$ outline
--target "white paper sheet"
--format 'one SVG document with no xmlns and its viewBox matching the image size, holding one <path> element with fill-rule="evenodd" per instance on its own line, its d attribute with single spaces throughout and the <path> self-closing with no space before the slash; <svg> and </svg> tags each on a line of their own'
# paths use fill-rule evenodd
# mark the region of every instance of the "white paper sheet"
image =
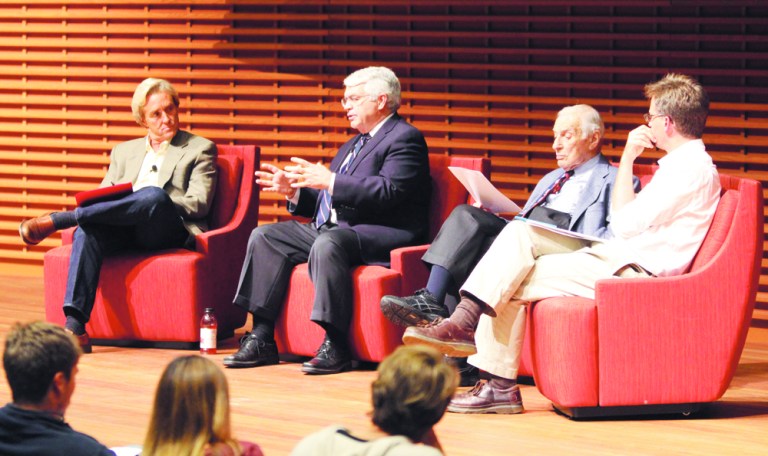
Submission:
<svg viewBox="0 0 768 456">
<path fill-rule="evenodd" d="M 579 239 L 588 240 L 594 242 L 604 242 L 605 239 L 559 228 L 555 225 L 518 216 L 513 219 L 523 221 L 531 225 L 570 237 Z"/>
<path fill-rule="evenodd" d="M 496 214 L 503 213 L 516 213 L 520 212 L 521 208 L 497 189 L 493 185 L 480 171 L 459 167 L 448 166 L 449 169 L 468 191 L 475 201 L 479 202 L 482 207 Z"/>
</svg>

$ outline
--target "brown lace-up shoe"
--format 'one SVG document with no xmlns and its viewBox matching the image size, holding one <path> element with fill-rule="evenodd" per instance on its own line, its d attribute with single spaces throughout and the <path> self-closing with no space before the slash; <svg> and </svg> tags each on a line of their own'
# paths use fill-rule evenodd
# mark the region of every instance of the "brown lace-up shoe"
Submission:
<svg viewBox="0 0 768 456">
<path fill-rule="evenodd" d="M 476 349 L 474 341 L 474 331 L 467 331 L 450 321 L 450 319 L 439 319 L 426 326 L 420 327 L 408 327 L 405 331 L 402 340 L 406 345 L 417 344 L 422 344 L 431 346 L 446 355 L 454 357 L 466 357 L 476 353 Z"/>
<path fill-rule="evenodd" d="M 446 411 L 457 413 L 464 413 L 468 414 L 479 413 L 515 414 L 524 412 L 521 394 L 518 385 L 514 385 L 508 388 L 503 389 L 494 387 L 488 382 L 480 380 L 469 392 L 458 394 L 451 400 Z"/>
</svg>

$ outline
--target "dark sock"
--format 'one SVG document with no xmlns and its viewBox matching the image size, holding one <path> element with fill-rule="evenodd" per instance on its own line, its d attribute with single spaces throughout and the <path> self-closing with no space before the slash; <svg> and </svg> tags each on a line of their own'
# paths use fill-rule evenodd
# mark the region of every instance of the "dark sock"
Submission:
<svg viewBox="0 0 768 456">
<path fill-rule="evenodd" d="M 442 266 L 433 265 L 431 269 L 426 288 L 436 299 L 438 303 L 442 305 L 445 298 L 446 292 L 448 287 L 452 281 L 452 278 L 450 272 Z"/>
<path fill-rule="evenodd" d="M 326 338 L 330 340 L 333 345 L 337 347 L 346 348 L 347 346 L 347 333 L 342 331 L 341 331 L 332 325 L 325 323 L 320 323 L 320 326 L 325 330 L 326 334 Z"/>
<path fill-rule="evenodd" d="M 66 319 L 65 328 L 70 330 L 76 335 L 81 335 L 85 333 L 85 324 L 76 318 L 72 316 L 67 316 Z"/>
<path fill-rule="evenodd" d="M 259 340 L 267 342 L 274 340 L 274 322 L 264 318 L 253 315 L 253 327 L 252 332 Z"/>
<path fill-rule="evenodd" d="M 466 294 L 463 294 L 462 298 L 454 312 L 450 317 L 450 321 L 467 331 L 473 331 L 476 329 L 479 319 L 483 312 L 485 305 L 476 301 Z"/>
<path fill-rule="evenodd" d="M 77 222 L 74 211 L 65 211 L 61 212 L 54 212 L 50 214 L 54 227 L 58 230 L 64 229 L 72 227 L 77 226 Z"/>
<path fill-rule="evenodd" d="M 495 375 L 489 374 L 491 377 L 489 381 L 490 386 L 495 389 L 507 389 L 512 387 L 516 385 L 516 380 L 512 379 L 508 379 L 501 377 Z"/>
</svg>

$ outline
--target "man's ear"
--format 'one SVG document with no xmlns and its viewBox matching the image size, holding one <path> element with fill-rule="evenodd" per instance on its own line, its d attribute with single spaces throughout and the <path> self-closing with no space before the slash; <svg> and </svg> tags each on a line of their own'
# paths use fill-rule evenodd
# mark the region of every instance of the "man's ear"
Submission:
<svg viewBox="0 0 768 456">
<path fill-rule="evenodd" d="M 596 131 L 595 133 L 594 131 L 590 140 L 589 145 L 590 150 L 596 150 L 599 146 L 601 140 L 600 133 Z"/>
<path fill-rule="evenodd" d="M 386 94 L 382 94 L 377 97 L 376 103 L 377 101 L 377 109 L 381 111 L 385 109 L 387 104 L 388 98 Z"/>
<path fill-rule="evenodd" d="M 57 372 L 54 376 L 50 388 L 50 392 L 57 398 L 61 397 L 66 389 L 66 385 L 68 381 L 66 377 L 63 372 Z"/>
</svg>

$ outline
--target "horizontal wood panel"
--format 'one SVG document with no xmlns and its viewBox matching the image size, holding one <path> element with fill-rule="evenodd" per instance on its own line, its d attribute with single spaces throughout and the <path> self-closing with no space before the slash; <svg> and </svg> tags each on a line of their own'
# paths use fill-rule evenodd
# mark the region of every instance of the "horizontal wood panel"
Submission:
<svg viewBox="0 0 768 456">
<path fill-rule="evenodd" d="M 184 127 L 220 143 L 255 144 L 262 149 L 262 161 L 285 164 L 292 155 L 328 162 L 351 134 L 339 102 L 344 76 L 355 69 L 374 64 L 391 66 L 404 85 L 401 113 L 424 132 L 432 154 L 485 156 L 492 160 L 492 181 L 513 200 L 523 202 L 540 177 L 555 166 L 551 146 L 553 118 L 562 105 L 584 103 L 597 107 L 606 122 L 605 154 L 615 161 L 620 155 L 628 132 L 641 122 L 648 103 L 642 97 L 642 85 L 672 70 L 699 77 L 713 98 L 705 141 L 721 172 L 768 181 L 768 34 L 768 6 L 758 1 L 676 3 L 656 0 L 637 5 L 619 1 L 576 0 L 512 1 L 414 1 L 290 0 L 255 2 L 243 0 L 142 2 L 79 0 L 64 2 L 35 0 L 0 3 L 0 264 L 39 267 L 44 250 L 58 243 L 57 236 L 33 248 L 22 246 L 16 233 L 19 219 L 72 206 L 75 193 L 98 185 L 106 169 L 109 151 L 117 143 L 144 134 L 130 116 L 129 100 L 138 81 L 151 75 L 173 81 L 181 95 L 181 120 Z M 259 216 L 262 223 L 288 218 L 280 197 L 264 193 Z M 768 308 L 768 260 L 764 259 L 759 305 Z M 651 163 L 663 153 L 649 150 L 641 161 Z"/>
</svg>

